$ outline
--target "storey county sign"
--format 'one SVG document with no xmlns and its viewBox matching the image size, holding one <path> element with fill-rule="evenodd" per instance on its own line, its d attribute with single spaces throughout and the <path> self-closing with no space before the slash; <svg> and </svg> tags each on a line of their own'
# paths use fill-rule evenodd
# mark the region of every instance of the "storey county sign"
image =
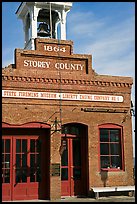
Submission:
<svg viewBox="0 0 137 204">
<path fill-rule="evenodd" d="M 79 55 L 71 56 L 70 55 L 66 56 L 61 56 L 54 55 L 53 57 L 53 53 L 49 54 L 48 55 L 42 52 L 39 55 L 39 52 L 27 50 L 16 49 L 15 51 L 16 67 L 18 69 L 22 68 L 27 69 L 41 69 L 44 71 L 57 71 L 59 70 L 67 72 L 78 72 L 84 74 L 84 73 L 87 74 L 91 63 L 91 57 L 82 55 L 83 56 Z M 62 47 L 62 53 L 63 51 L 65 52 Z M 90 58 L 90 62 L 89 60 Z"/>
<path fill-rule="evenodd" d="M 86 101 L 95 101 L 112 102 L 123 102 L 123 96 L 113 95 L 102 95 L 86 94 L 64 93 L 46 92 L 39 92 L 27 91 L 9 90 L 2 90 L 2 97 L 10 98 L 8 97 L 15 98 L 23 98 L 43 99 L 47 100 L 48 99 L 61 100 Z"/>
<path fill-rule="evenodd" d="M 82 71 L 84 70 L 84 66 L 86 66 L 82 63 L 76 62 L 78 63 L 74 62 L 76 63 L 71 62 L 73 63 L 69 62 L 62 62 L 58 61 L 56 62 L 49 60 L 44 61 L 34 60 L 29 60 L 25 59 L 23 62 L 24 67 L 42 68 L 49 69 L 55 68 L 57 70 L 61 69 L 62 70 L 78 71 Z"/>
</svg>

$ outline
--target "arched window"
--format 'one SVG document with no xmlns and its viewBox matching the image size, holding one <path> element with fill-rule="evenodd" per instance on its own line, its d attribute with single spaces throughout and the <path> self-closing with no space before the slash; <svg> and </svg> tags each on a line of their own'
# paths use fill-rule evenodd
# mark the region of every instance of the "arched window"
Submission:
<svg viewBox="0 0 137 204">
<path fill-rule="evenodd" d="M 99 126 L 99 138 L 100 148 L 99 146 L 100 152 L 99 150 L 100 158 L 100 169 L 105 170 L 105 169 L 110 170 L 124 170 L 123 151 L 123 142 L 122 127 L 117 125 L 111 124 L 105 124 Z"/>
</svg>

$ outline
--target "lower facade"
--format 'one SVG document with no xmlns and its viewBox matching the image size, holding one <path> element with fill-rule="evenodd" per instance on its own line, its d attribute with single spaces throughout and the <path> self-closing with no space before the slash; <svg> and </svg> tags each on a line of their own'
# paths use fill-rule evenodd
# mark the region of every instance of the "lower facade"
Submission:
<svg viewBox="0 0 137 204">
<path fill-rule="evenodd" d="M 88 152 L 87 129 L 85 125 L 76 124 L 66 125 L 65 130 L 69 131 L 69 134 L 63 134 L 57 135 L 60 142 L 60 147 L 56 153 L 60 155 L 59 161 L 52 162 L 51 154 L 53 149 L 52 144 L 51 131 L 50 126 L 39 123 L 29 123 L 19 126 L 14 125 L 14 126 L 3 123 L 2 142 L 2 201 L 22 200 L 26 200 L 41 199 L 45 200 L 59 197 L 64 196 L 87 195 L 88 189 Z"/>
</svg>

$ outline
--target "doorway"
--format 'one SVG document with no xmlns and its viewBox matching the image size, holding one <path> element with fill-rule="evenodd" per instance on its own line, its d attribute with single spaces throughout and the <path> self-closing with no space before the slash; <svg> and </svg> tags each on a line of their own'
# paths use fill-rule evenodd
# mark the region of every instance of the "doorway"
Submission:
<svg viewBox="0 0 137 204">
<path fill-rule="evenodd" d="M 88 159 L 87 130 L 87 126 L 85 126 L 80 124 L 76 124 L 72 123 L 74 124 L 68 124 L 63 127 L 65 135 L 62 137 L 62 141 L 66 140 L 66 145 L 61 157 L 61 195 L 64 196 L 73 196 L 78 195 L 80 196 L 87 195 L 88 183 Z"/>
<path fill-rule="evenodd" d="M 29 128 L 23 129 L 10 128 L 3 130 L 2 143 L 2 201 L 19 200 L 45 199 L 49 197 L 49 158 L 50 154 L 49 150 L 50 148 L 49 131 L 45 129 L 41 130 L 36 128 L 30 129 Z"/>
</svg>

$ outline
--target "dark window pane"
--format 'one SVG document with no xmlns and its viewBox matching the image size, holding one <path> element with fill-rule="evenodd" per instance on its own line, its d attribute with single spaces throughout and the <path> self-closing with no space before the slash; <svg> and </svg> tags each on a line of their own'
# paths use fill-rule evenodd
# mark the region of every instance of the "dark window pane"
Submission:
<svg viewBox="0 0 137 204">
<path fill-rule="evenodd" d="M 79 127 L 70 125 L 68 126 L 63 126 L 62 129 L 62 133 L 65 134 L 72 134 L 79 135 L 80 134 Z"/>
<path fill-rule="evenodd" d="M 6 177 L 5 179 L 5 183 L 10 183 L 10 177 Z"/>
<path fill-rule="evenodd" d="M 41 158 L 39 153 L 38 155 L 37 153 L 36 158 L 36 163 L 38 167 L 40 167 L 41 159 L 39 158 Z"/>
<path fill-rule="evenodd" d="M 122 165 L 121 164 L 121 157 L 119 156 L 112 156 L 111 159 L 111 166 L 112 168 L 116 168 L 121 169 Z"/>
<path fill-rule="evenodd" d="M 68 168 L 62 168 L 61 171 L 61 180 L 68 180 Z"/>
<path fill-rule="evenodd" d="M 76 128 L 75 127 L 71 127 L 71 134 L 76 134 Z"/>
<path fill-rule="evenodd" d="M 35 152 L 35 140 L 31 139 L 30 142 L 30 152 Z"/>
<path fill-rule="evenodd" d="M 2 169 L 2 183 L 4 183 L 4 169 Z"/>
<path fill-rule="evenodd" d="M 10 169 L 4 169 L 6 170 L 2 170 L 2 182 L 5 183 L 10 183 Z"/>
<path fill-rule="evenodd" d="M 21 165 L 21 154 L 16 154 L 16 168 L 20 167 Z"/>
<path fill-rule="evenodd" d="M 20 169 L 16 169 L 16 183 L 20 183 L 21 181 L 21 170 Z"/>
<path fill-rule="evenodd" d="M 110 150 L 111 148 L 110 153 L 112 155 L 119 155 L 120 153 L 120 148 L 119 144 L 115 143 L 117 144 L 110 144 L 110 148 L 111 146 Z"/>
<path fill-rule="evenodd" d="M 81 164 L 81 141 L 76 139 L 76 141 L 74 138 L 73 143 L 73 165 L 76 166 L 80 166 Z"/>
<path fill-rule="evenodd" d="M 5 160 L 6 162 L 10 162 L 10 154 L 6 154 L 5 156 Z"/>
<path fill-rule="evenodd" d="M 4 153 L 4 140 L 2 138 L 2 153 Z"/>
<path fill-rule="evenodd" d="M 27 152 L 27 141 L 28 140 L 24 139 L 22 141 L 22 152 L 25 153 Z"/>
<path fill-rule="evenodd" d="M 103 155 L 109 155 L 109 144 L 108 143 L 104 144 L 106 143 L 101 143 L 100 146 L 100 154 Z"/>
<path fill-rule="evenodd" d="M 21 152 L 21 141 L 22 140 L 18 139 L 16 141 L 16 151 L 17 153 Z"/>
<path fill-rule="evenodd" d="M 9 161 L 5 161 L 3 164 L 5 164 L 2 166 L 6 169 L 10 168 L 10 162 Z"/>
<path fill-rule="evenodd" d="M 2 154 L 2 168 L 4 168 L 4 154 Z"/>
<path fill-rule="evenodd" d="M 71 134 L 70 126 L 63 126 L 62 131 L 63 134 Z"/>
<path fill-rule="evenodd" d="M 81 179 L 81 169 L 74 168 L 73 171 L 73 176 L 75 180 L 77 180 Z"/>
<path fill-rule="evenodd" d="M 62 126 L 62 134 L 69 134 L 70 132 L 69 133 L 69 128 L 66 126 Z"/>
<path fill-rule="evenodd" d="M 27 156 L 28 155 L 24 154 L 22 156 L 22 167 L 27 167 Z"/>
<path fill-rule="evenodd" d="M 107 156 L 101 156 L 101 168 L 106 168 L 110 167 L 110 158 Z"/>
<path fill-rule="evenodd" d="M 10 183 L 10 169 L 5 169 L 4 180 L 5 178 L 5 183 Z"/>
<path fill-rule="evenodd" d="M 24 169 L 22 171 L 22 181 L 23 183 L 27 182 L 27 171 L 28 170 Z"/>
<path fill-rule="evenodd" d="M 36 169 L 32 168 L 30 170 L 30 182 L 35 182 L 35 170 Z"/>
<path fill-rule="evenodd" d="M 10 154 L 6 154 L 5 157 L 5 168 L 10 168 Z"/>
<path fill-rule="evenodd" d="M 36 181 L 39 182 L 41 181 L 41 173 L 40 168 L 37 168 L 36 177 Z"/>
<path fill-rule="evenodd" d="M 35 154 L 31 154 L 30 157 L 30 166 L 33 167 L 35 166 Z"/>
<path fill-rule="evenodd" d="M 78 127 L 74 126 L 72 126 L 70 132 L 71 130 L 70 134 L 72 134 L 79 135 L 79 131 Z"/>
<path fill-rule="evenodd" d="M 120 134 L 120 130 L 116 129 L 117 130 L 110 130 L 110 141 L 113 142 L 119 142 L 120 137 L 119 139 Z"/>
<path fill-rule="evenodd" d="M 10 153 L 10 141 L 11 140 L 7 139 L 5 141 L 5 153 Z"/>
<path fill-rule="evenodd" d="M 61 165 L 64 166 L 68 166 L 68 149 L 66 144 L 66 149 L 64 150 L 62 155 L 61 158 Z"/>
<path fill-rule="evenodd" d="M 103 142 L 108 142 L 109 140 L 109 133 L 108 129 L 100 129 L 100 141 Z"/>
<path fill-rule="evenodd" d="M 36 150 L 37 152 L 41 152 L 41 141 L 40 140 L 36 140 Z"/>
</svg>

